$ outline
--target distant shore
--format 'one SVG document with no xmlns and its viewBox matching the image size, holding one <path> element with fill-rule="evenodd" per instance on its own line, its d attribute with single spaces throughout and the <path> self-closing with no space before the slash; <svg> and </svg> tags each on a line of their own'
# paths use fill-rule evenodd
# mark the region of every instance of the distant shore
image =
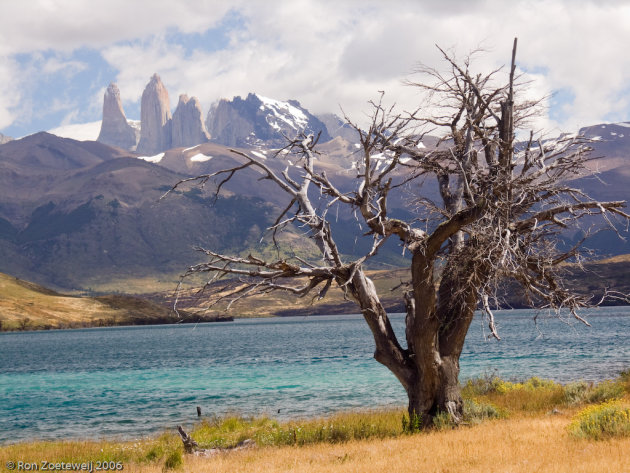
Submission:
<svg viewBox="0 0 630 473">
<path fill-rule="evenodd" d="M 184 324 L 211 323 L 230 322 L 234 321 L 234 317 L 230 316 L 193 316 L 180 319 L 176 318 L 170 318 L 161 320 L 157 319 L 139 320 L 130 322 L 126 320 L 108 322 L 108 321 L 92 324 L 84 322 L 71 324 L 64 324 L 53 326 L 28 326 L 24 328 L 18 327 L 0 327 L 0 333 L 11 333 L 56 330 L 75 330 L 91 328 L 118 327 L 146 326 L 151 325 L 173 325 Z"/>
<path fill-rule="evenodd" d="M 171 307 L 139 297 L 121 294 L 112 294 L 93 297 L 84 297 L 62 294 L 39 285 L 0 273 L 0 332 L 6 332 L 120 326 L 214 322 L 231 321 L 234 317 L 223 314 L 210 314 L 195 310 L 181 310 L 176 313 Z"/>
</svg>

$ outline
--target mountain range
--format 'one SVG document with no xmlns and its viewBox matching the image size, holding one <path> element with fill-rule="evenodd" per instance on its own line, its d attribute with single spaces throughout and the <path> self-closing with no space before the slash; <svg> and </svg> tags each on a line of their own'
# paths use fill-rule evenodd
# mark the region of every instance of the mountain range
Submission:
<svg viewBox="0 0 630 473">
<path fill-rule="evenodd" d="M 177 274 L 200 258 L 191 247 L 201 246 L 224 250 L 241 249 L 258 241 L 260 231 L 270 225 L 277 210 L 274 204 L 255 196 L 241 196 L 226 189 L 214 205 L 210 205 L 211 191 L 192 188 L 175 192 L 160 202 L 160 198 L 176 181 L 189 176 L 141 159 L 125 151 L 95 142 L 80 142 L 44 133 L 39 133 L 0 146 L 0 266 L 4 272 L 58 288 L 73 289 L 99 288 L 103 281 L 133 279 L 149 275 L 164 275 L 171 285 Z M 226 160 L 227 151 L 213 148 L 218 162 Z M 196 162 L 180 155 L 185 163 L 175 163 L 174 167 L 188 163 L 194 170 Z"/>
<path fill-rule="evenodd" d="M 283 102 L 255 94 L 220 101 L 208 111 L 205 122 L 198 99 L 182 96 L 173 115 L 168 107 L 168 93 L 157 75 L 153 76 L 143 94 L 140 124 L 126 119 L 117 87 L 112 83 L 105 92 L 102 121 L 97 141 L 79 141 L 43 132 L 0 144 L 0 271 L 58 289 L 84 291 L 152 292 L 174 288 L 179 274 L 189 265 L 203 261 L 204 256 L 191 248 L 200 247 L 245 254 L 253 250 L 265 254 L 275 250 L 260 238 L 288 202 L 270 183 L 251 170 L 236 175 L 214 202 L 212 186 L 187 186 L 159 199 L 179 180 L 236 165 L 240 160 L 229 148 L 252 153 L 280 172 L 286 169 L 287 161 L 274 158 L 275 151 L 284 145 L 285 137 L 303 131 L 320 134 L 318 163 L 343 191 L 352 191 L 356 185 L 352 154 L 357 151 L 357 133 L 334 114 L 315 116 L 294 100 Z M 573 183 L 598 200 L 630 200 L 630 169 L 627 164 L 630 147 L 630 123 L 594 125 L 579 131 L 593 140 L 594 155 L 603 157 L 596 162 L 598 177 L 576 179 Z M 342 253 L 357 254 L 371 243 L 355 239 L 355 221 L 342 213 L 333 223 Z M 611 232 L 600 232 L 587 243 L 601 256 L 630 253 L 630 245 Z M 306 258 L 316 253 L 297 227 L 283 235 L 283 247 Z M 384 267 L 402 264 L 401 249 L 394 242 L 380 251 L 377 263 Z M 410 216 L 405 196 L 392 197 L 390 216 Z M 421 192 L 430 197 L 438 196 L 436 186 L 428 179 Z M 570 241 L 580 237 L 580 232 L 565 237 Z M 436 141 L 426 137 L 427 147 Z"/>
<path fill-rule="evenodd" d="M 97 141 L 149 156 L 174 148 L 195 146 L 209 141 L 228 146 L 247 146 L 284 147 L 285 136 L 293 136 L 299 132 L 321 134 L 320 141 L 325 142 L 332 139 L 325 124 L 294 100 L 284 102 L 251 93 L 245 98 L 222 99 L 211 106 L 205 121 L 199 99 L 182 94 L 175 110 L 171 115 L 169 95 L 159 76 L 154 74 L 142 93 L 141 104 L 141 119 L 139 125 L 126 119 L 117 85 L 113 83 L 109 85 L 104 95 L 102 125 Z"/>
</svg>

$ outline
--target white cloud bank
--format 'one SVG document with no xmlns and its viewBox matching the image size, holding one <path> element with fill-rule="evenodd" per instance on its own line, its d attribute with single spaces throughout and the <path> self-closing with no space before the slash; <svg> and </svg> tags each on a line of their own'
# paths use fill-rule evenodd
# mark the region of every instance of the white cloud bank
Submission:
<svg viewBox="0 0 630 473">
<path fill-rule="evenodd" d="M 508 63 L 513 37 L 519 37 L 518 65 L 535 80 L 531 92 L 542 96 L 560 90 L 573 99 L 559 104 L 553 114 L 538 121 L 536 127 L 570 129 L 606 120 L 630 120 L 630 56 L 626 52 L 630 39 L 630 3 L 623 1 L 555 0 L 534 0 L 506 2 L 498 0 L 452 1 L 331 1 L 325 0 L 259 1 L 120 1 L 42 0 L 38 2 L 4 2 L 0 19 L 0 129 L 16 119 L 17 101 L 27 101 L 12 57 L 19 53 L 31 54 L 50 49 L 69 55 L 66 62 L 54 61 L 47 66 L 67 73 L 84 69 L 70 54 L 76 49 L 87 47 L 99 50 L 106 61 L 119 72 L 116 78 L 125 102 L 137 102 L 152 72 L 159 72 L 175 104 L 180 93 L 198 96 L 206 109 L 215 99 L 254 92 L 279 99 L 296 98 L 313 112 L 339 111 L 339 106 L 360 122 L 368 99 L 376 97 L 378 89 L 387 91 L 387 99 L 411 110 L 419 100 L 416 90 L 401 84 L 418 62 L 438 68 L 442 64 L 435 44 L 451 49 L 460 57 L 479 46 L 489 50 L 476 64 L 483 71 Z M 229 39 L 227 47 L 217 50 L 202 44 L 185 46 L 171 33 L 192 34 L 219 27 L 227 14 L 238 16 L 237 26 L 223 26 Z"/>
</svg>

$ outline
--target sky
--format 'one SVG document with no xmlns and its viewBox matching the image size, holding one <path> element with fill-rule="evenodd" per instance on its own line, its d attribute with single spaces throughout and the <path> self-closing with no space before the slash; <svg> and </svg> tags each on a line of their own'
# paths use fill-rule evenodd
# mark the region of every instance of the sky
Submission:
<svg viewBox="0 0 630 473">
<path fill-rule="evenodd" d="M 531 82 L 528 92 L 533 97 L 546 97 L 544 113 L 530 125 L 539 132 L 574 131 L 580 127 L 605 122 L 630 121 L 630 1 L 618 0 L 451 0 L 361 0 L 189 0 L 0 0 L 0 132 L 15 138 L 61 126 L 101 120 L 103 94 L 110 81 L 118 84 L 127 118 L 139 119 L 141 93 L 155 71 L 162 77 L 174 110 L 180 93 L 198 97 L 205 114 L 214 101 L 252 92 L 281 100 L 296 99 L 313 113 L 344 113 L 361 124 L 369 111 L 368 101 L 385 91 L 385 102 L 410 111 L 423 102 L 419 90 L 405 84 L 420 78 L 415 72 L 421 64 L 440 70 L 445 65 L 436 44 L 462 59 L 472 50 L 483 49 L 474 59 L 471 69 L 485 72 L 509 64 L 513 37 L 518 37 L 517 70 Z"/>
</svg>

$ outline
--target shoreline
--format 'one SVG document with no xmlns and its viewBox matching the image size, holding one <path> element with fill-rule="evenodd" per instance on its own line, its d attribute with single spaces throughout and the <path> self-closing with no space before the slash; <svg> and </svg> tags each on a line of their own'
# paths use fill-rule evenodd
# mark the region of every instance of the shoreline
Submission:
<svg viewBox="0 0 630 473">
<path fill-rule="evenodd" d="M 174 433 L 178 422 L 190 426 L 196 426 L 203 422 L 234 418 L 250 421 L 258 419 L 268 419 L 281 424 L 296 424 L 350 416 L 369 416 L 373 414 L 389 414 L 406 415 L 406 405 L 400 404 L 342 409 L 322 414 L 300 415 L 293 417 L 278 416 L 265 412 L 255 415 L 245 415 L 228 410 L 225 414 L 199 415 L 191 412 L 188 421 L 174 421 L 173 425 L 157 427 L 151 431 L 144 434 L 121 434 L 88 436 L 84 433 L 79 433 L 75 436 L 56 436 L 52 438 L 38 438 L 20 439 L 14 443 L 0 442 L 0 448 L 18 444 L 66 442 L 78 442 L 87 441 L 91 442 L 124 443 L 150 441 L 164 434 Z M 622 370 L 613 378 L 606 378 L 596 382 L 589 382 L 579 378 L 568 382 L 560 382 L 550 379 L 534 377 L 518 379 L 505 379 L 495 374 L 459 379 L 464 398 L 485 398 L 489 392 L 500 396 L 523 392 L 529 396 L 539 394 L 544 391 L 566 391 L 578 388 L 582 391 L 579 395 L 584 396 L 584 392 L 596 392 L 593 398 L 597 402 L 616 397 L 630 401 L 630 367 Z M 613 385 L 617 386 L 616 390 L 610 390 Z"/>
<path fill-rule="evenodd" d="M 360 313 L 349 311 L 341 311 L 319 312 L 313 313 L 299 309 L 287 310 L 277 314 L 263 314 L 258 316 L 250 315 L 236 316 L 223 314 L 215 315 L 207 315 L 191 314 L 184 309 L 179 312 L 184 315 L 178 319 L 167 317 L 140 319 L 134 319 L 135 322 L 130 323 L 126 320 L 112 323 L 99 323 L 99 319 L 92 324 L 88 321 L 60 326 L 15 328 L 17 327 L 6 328 L 0 324 L 0 335 L 6 333 L 44 332 L 107 328 L 142 327 L 173 325 L 183 325 L 211 323 L 233 322 L 239 320 L 278 319 L 293 317 L 320 317 L 350 315 L 362 317 Z M 627 308 L 629 304 L 603 304 L 597 307 L 588 310 L 596 310 L 602 308 Z M 515 310 L 537 310 L 524 307 L 510 307 L 496 310 L 509 312 Z M 388 316 L 404 314 L 404 311 L 388 311 Z M 553 315 L 548 318 L 555 318 Z"/>
<path fill-rule="evenodd" d="M 604 441 L 575 437 L 570 428 L 581 413 L 601 405 L 630 406 L 630 368 L 614 380 L 585 388 L 577 398 L 575 385 L 561 385 L 532 378 L 522 383 L 513 383 L 496 378 L 480 378 L 463 386 L 466 423 L 456 428 L 447 424 L 435 424 L 431 430 L 415 433 L 404 430 L 405 408 L 351 410 L 327 416 L 281 422 L 271 418 L 241 418 L 233 416 L 204 418 L 184 428 L 198 444 L 193 453 L 187 453 L 174 425 L 162 433 L 125 440 L 121 438 L 36 440 L 3 443 L 0 447 L 0 465 L 20 461 L 38 465 L 45 461 L 84 463 L 112 462 L 125 471 L 156 473 L 175 468 L 183 472 L 237 471 L 284 471 L 313 472 L 360 471 L 368 473 L 387 471 L 413 472 L 422 464 L 422 471 L 441 472 L 497 471 L 497 467 L 514 472 L 547 471 L 575 472 L 584 471 L 625 471 L 630 445 L 630 435 L 610 438 Z M 479 438 L 493 446 L 493 456 L 479 448 Z"/>
<path fill-rule="evenodd" d="M 18 333 L 41 332 L 60 331 L 109 328 L 138 327 L 177 325 L 184 325 L 204 323 L 214 323 L 233 322 L 236 318 L 232 316 L 213 316 L 201 317 L 197 316 L 197 318 L 181 319 L 172 321 L 166 320 L 162 322 L 153 320 L 140 321 L 136 323 L 126 323 L 126 322 L 110 324 L 76 324 L 72 326 L 62 326 L 42 328 L 43 327 L 35 327 L 22 329 L 18 328 L 9 328 L 11 329 L 0 328 L 0 334 L 7 333 Z"/>
</svg>

